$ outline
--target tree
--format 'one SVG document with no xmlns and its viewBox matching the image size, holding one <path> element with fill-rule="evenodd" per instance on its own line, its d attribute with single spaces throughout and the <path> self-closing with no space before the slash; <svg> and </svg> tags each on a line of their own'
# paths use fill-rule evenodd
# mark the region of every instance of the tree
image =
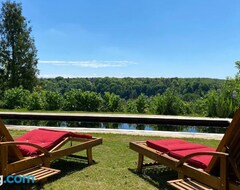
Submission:
<svg viewBox="0 0 240 190">
<path fill-rule="evenodd" d="M 141 96 L 140 94 L 136 100 L 136 106 L 138 113 L 145 113 L 147 112 L 148 104 L 148 100 L 147 102 L 148 98 L 143 94 L 141 94 Z"/>
<path fill-rule="evenodd" d="M 58 92 L 46 91 L 44 99 L 45 99 L 45 104 L 44 108 L 47 110 L 57 110 L 61 109 L 63 102 L 63 97 Z"/>
<path fill-rule="evenodd" d="M 239 70 L 238 71 L 237 75 L 240 75 L 240 61 L 236 61 L 235 63 L 235 67 Z"/>
<path fill-rule="evenodd" d="M 103 96 L 102 95 L 103 100 L 103 104 L 102 109 L 104 111 L 114 112 L 121 111 L 121 98 L 117 95 L 113 93 L 105 92 Z"/>
<path fill-rule="evenodd" d="M 25 89 L 32 90 L 37 82 L 37 76 L 38 72 L 37 65 L 38 60 L 37 57 L 37 51 L 35 46 L 34 41 L 30 34 L 32 29 L 26 25 L 30 23 L 26 21 L 25 17 L 22 16 L 22 5 L 19 3 L 7 1 L 2 4 L 0 19 L 0 79 L 4 86 L 2 85 L 0 86 L 6 89 L 17 87 L 21 85 Z"/>
<path fill-rule="evenodd" d="M 9 89 L 5 91 L 3 96 L 4 102 L 4 108 L 10 109 L 21 108 L 26 108 L 29 101 L 29 97 L 30 93 L 29 91 L 22 88 L 22 86 L 19 86 L 21 87 Z"/>
</svg>

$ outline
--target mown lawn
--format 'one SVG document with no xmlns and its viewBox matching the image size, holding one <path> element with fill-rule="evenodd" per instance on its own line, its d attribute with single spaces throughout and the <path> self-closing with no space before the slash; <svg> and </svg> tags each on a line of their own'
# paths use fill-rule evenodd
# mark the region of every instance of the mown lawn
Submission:
<svg viewBox="0 0 240 190">
<path fill-rule="evenodd" d="M 52 167 L 61 170 L 61 174 L 56 175 L 48 179 L 44 185 L 39 184 L 32 189 L 57 190 L 74 190 L 78 189 L 85 190 L 124 190 L 131 189 L 135 190 L 142 189 L 148 190 L 161 189 L 169 190 L 173 188 L 168 187 L 165 181 L 177 178 L 177 174 L 173 171 L 171 171 L 164 167 L 160 166 L 151 167 L 144 170 L 143 174 L 140 175 L 136 173 L 137 157 L 137 153 L 129 149 L 128 145 L 130 141 L 136 141 L 150 139 L 156 139 L 160 137 L 135 136 L 127 135 L 99 134 L 93 134 L 94 136 L 103 137 L 103 144 L 94 148 L 93 153 L 94 159 L 96 162 L 94 165 L 88 166 L 85 160 L 78 160 L 80 159 L 66 157 L 58 160 L 52 163 Z M 192 139 L 188 139 L 189 141 L 204 144 L 212 147 L 216 147 L 220 141 L 214 140 Z M 25 132 L 22 131 L 11 131 L 11 133 L 15 138 Z M 23 189 L 28 188 L 18 186 L 18 189 Z M 78 155 L 85 155 L 84 151 Z"/>
</svg>

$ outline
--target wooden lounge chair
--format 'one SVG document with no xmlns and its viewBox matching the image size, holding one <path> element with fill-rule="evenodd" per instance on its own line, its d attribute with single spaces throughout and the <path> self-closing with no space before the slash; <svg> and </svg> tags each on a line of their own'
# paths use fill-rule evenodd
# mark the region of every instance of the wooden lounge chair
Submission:
<svg viewBox="0 0 240 190">
<path fill-rule="evenodd" d="M 174 187 L 181 190 L 200 189 L 240 190 L 240 168 L 239 170 L 240 163 L 240 109 L 238 109 L 235 114 L 224 136 L 216 150 L 202 145 L 189 143 L 183 144 L 181 149 L 180 140 L 174 139 L 146 141 L 134 142 L 130 142 L 130 148 L 138 153 L 138 171 L 141 172 L 145 164 L 143 164 L 145 156 L 155 161 L 155 163 L 164 165 L 178 172 L 179 179 L 167 182 Z"/>
<path fill-rule="evenodd" d="M 61 171 L 49 167 L 51 162 L 52 161 L 61 157 L 66 156 L 72 155 L 74 153 L 84 150 L 86 150 L 87 154 L 88 164 L 92 164 L 92 147 L 102 144 L 102 138 L 95 138 L 90 135 L 73 133 L 71 132 L 52 130 L 43 129 L 39 129 L 33 130 L 14 140 L 0 118 L 0 174 L 4 177 L 11 175 L 29 175 L 34 176 L 34 182 L 44 179 L 52 175 L 59 173 Z M 71 146 L 67 146 L 67 145 L 71 143 Z"/>
</svg>

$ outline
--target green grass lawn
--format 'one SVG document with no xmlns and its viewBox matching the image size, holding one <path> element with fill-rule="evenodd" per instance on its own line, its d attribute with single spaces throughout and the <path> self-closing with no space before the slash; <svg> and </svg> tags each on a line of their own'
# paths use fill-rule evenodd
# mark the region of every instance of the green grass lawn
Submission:
<svg viewBox="0 0 240 190">
<path fill-rule="evenodd" d="M 94 136 L 103 137 L 103 145 L 98 146 L 93 149 L 93 157 L 96 162 L 94 165 L 88 166 L 86 160 L 81 160 L 74 158 L 65 157 L 65 158 L 57 160 L 52 163 L 52 167 L 62 171 L 60 174 L 50 177 L 44 185 L 35 186 L 34 189 L 55 190 L 61 189 L 66 190 L 124 190 L 131 189 L 135 190 L 140 189 L 150 190 L 159 189 L 173 189 L 166 185 L 166 180 L 177 179 L 177 174 L 173 171 L 171 171 L 162 166 L 158 166 L 146 168 L 143 173 L 140 175 L 136 173 L 137 159 L 137 153 L 129 149 L 129 142 L 150 139 L 156 139 L 160 137 L 135 136 L 127 135 L 99 134 L 93 134 Z M 188 139 L 189 141 L 204 144 L 212 147 L 216 147 L 220 141 L 214 140 L 192 139 Z M 25 132 L 22 131 L 11 131 L 11 133 L 15 138 Z M 84 151 L 78 155 L 85 155 Z"/>
</svg>

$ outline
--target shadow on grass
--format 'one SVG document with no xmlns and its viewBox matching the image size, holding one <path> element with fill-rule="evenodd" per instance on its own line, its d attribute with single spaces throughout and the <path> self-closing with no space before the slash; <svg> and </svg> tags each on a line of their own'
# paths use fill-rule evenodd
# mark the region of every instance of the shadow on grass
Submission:
<svg viewBox="0 0 240 190">
<path fill-rule="evenodd" d="M 75 172 L 80 171 L 86 168 L 87 167 L 89 167 L 87 159 L 83 158 L 80 159 L 80 158 L 71 157 L 67 156 L 68 157 L 64 157 L 64 159 L 59 159 L 52 162 L 51 167 L 57 169 L 61 170 L 61 173 L 53 176 L 52 177 L 48 179 L 47 183 L 50 183 L 65 176 L 69 175 Z M 93 164 L 96 164 L 95 160 L 94 162 L 93 160 Z"/>
<path fill-rule="evenodd" d="M 174 188 L 170 187 L 167 183 L 168 179 L 169 180 L 177 179 L 177 172 L 170 169 L 164 166 L 158 165 L 160 166 L 149 166 L 145 168 L 144 168 L 142 173 L 137 172 L 137 170 L 135 169 L 129 169 L 131 172 L 137 175 L 155 187 L 161 190 L 174 190 Z"/>
<path fill-rule="evenodd" d="M 0 186 L 0 190 L 44 190 L 44 187 L 45 183 L 50 183 L 54 181 L 77 171 L 83 170 L 85 168 L 89 166 L 87 160 L 84 158 L 79 158 L 69 157 L 67 156 L 62 159 L 58 159 L 51 163 L 51 168 L 61 170 L 61 173 L 58 174 L 51 177 L 47 178 L 47 181 L 42 182 L 44 183 L 39 182 L 33 185 L 34 184 L 5 184 L 2 186 Z M 94 160 L 92 164 L 96 164 Z"/>
</svg>

